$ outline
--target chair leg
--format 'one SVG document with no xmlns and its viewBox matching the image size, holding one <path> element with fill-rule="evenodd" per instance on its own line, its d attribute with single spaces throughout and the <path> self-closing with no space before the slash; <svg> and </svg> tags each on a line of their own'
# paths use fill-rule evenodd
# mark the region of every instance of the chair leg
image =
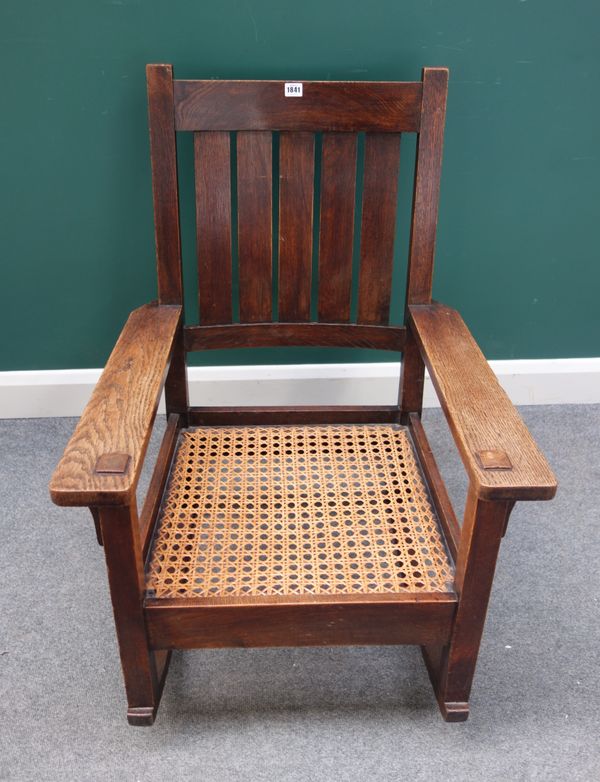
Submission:
<svg viewBox="0 0 600 782">
<path fill-rule="evenodd" d="M 469 698 L 484 626 L 500 543 L 505 530 L 509 515 L 514 503 L 506 501 L 482 501 L 470 490 L 467 501 L 456 566 L 456 588 L 459 595 L 459 600 L 451 637 L 448 645 L 444 647 L 422 647 L 423 654 L 442 715 L 448 721 L 463 721 L 469 717 Z"/>
<path fill-rule="evenodd" d="M 100 512 L 100 523 L 105 552 L 109 584 L 128 704 L 127 720 L 133 725 L 150 725 L 154 722 L 169 664 L 170 652 L 154 652 L 149 648 L 143 612 L 144 584 L 142 555 L 136 506 L 101 507 Z"/>
</svg>

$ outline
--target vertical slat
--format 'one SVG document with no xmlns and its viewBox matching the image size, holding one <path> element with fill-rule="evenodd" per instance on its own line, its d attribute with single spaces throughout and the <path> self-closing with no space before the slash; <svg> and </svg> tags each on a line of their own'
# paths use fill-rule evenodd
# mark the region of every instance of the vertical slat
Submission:
<svg viewBox="0 0 600 782">
<path fill-rule="evenodd" d="M 389 316 L 399 168 L 400 134 L 367 133 L 365 145 L 364 174 L 361 233 L 358 311 L 358 322 L 370 324 L 388 324 Z"/>
<path fill-rule="evenodd" d="M 164 304 L 180 304 L 183 299 L 179 218 L 176 147 L 175 135 L 172 67 L 168 65 L 147 65 L 148 104 L 152 174 L 159 303 Z"/>
<path fill-rule="evenodd" d="M 418 141 L 409 258 L 407 293 L 407 304 L 429 303 L 431 299 L 434 256 L 438 208 L 448 76 L 448 71 L 444 68 L 424 68 L 423 75 L 422 117 Z"/>
<path fill-rule="evenodd" d="M 240 322 L 265 322 L 271 320 L 272 310 L 272 154 L 271 133 L 263 131 L 246 131 L 237 133 L 238 240 L 240 305 Z"/>
<path fill-rule="evenodd" d="M 199 294 L 200 322 L 207 325 L 232 322 L 232 289 L 230 139 L 229 132 L 212 132 L 198 132 L 194 134 L 197 245 L 199 276 Z"/>
<path fill-rule="evenodd" d="M 310 321 L 314 177 L 314 135 L 310 133 L 282 132 L 280 136 L 279 236 L 279 320 L 291 322 Z"/>
<path fill-rule="evenodd" d="M 319 297 L 318 310 L 319 320 L 337 322 L 348 322 L 350 318 L 355 191 L 356 185 L 356 162 L 357 140 L 356 134 L 342 133 L 325 133 L 322 138 L 319 258 Z"/>
</svg>

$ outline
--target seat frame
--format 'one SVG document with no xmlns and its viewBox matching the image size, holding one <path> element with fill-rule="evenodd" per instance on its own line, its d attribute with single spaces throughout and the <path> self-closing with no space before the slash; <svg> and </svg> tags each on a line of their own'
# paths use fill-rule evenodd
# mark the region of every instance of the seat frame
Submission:
<svg viewBox="0 0 600 782">
<path fill-rule="evenodd" d="M 158 301 L 135 310 L 126 323 L 99 382 L 51 480 L 51 498 L 60 506 L 89 506 L 105 554 L 131 725 L 150 725 L 154 722 L 172 650 L 209 647 L 395 644 L 420 644 L 441 712 L 449 722 L 467 719 L 469 697 L 501 540 L 516 500 L 550 500 L 556 492 L 556 479 L 457 312 L 431 299 L 448 71 L 443 68 L 424 68 L 420 83 L 305 82 L 303 98 L 284 98 L 284 82 L 174 81 L 171 65 L 147 66 L 158 277 Z M 158 599 L 146 595 L 145 567 L 179 435 L 188 426 L 392 423 L 407 426 L 455 567 L 454 592 L 251 597 Z M 398 404 L 385 406 L 201 407 L 189 405 L 185 358 L 191 350 L 272 345 L 356 346 L 403 352 Z M 195 141 L 201 324 L 184 325 L 176 150 L 176 131 L 194 131 Z M 394 221 L 400 131 L 418 136 L 404 325 L 388 324 L 393 241 L 384 225 Z M 470 481 L 462 526 L 457 520 L 421 422 L 424 376 L 427 366 Z M 353 225 L 352 203 L 342 195 L 355 185 L 335 162 L 355 153 L 353 134 L 367 132 L 366 155 L 375 173 L 364 181 L 358 322 L 349 322 L 350 267 L 331 284 L 332 273 L 340 270 L 333 247 L 351 257 L 342 229 Z M 318 323 L 310 318 L 310 284 L 305 283 L 309 253 L 297 214 L 290 214 L 288 195 L 302 212 L 310 148 L 307 132 L 329 134 L 322 164 L 332 179 L 322 179 Z M 270 230 L 260 209 L 273 197 L 263 172 L 270 169 L 263 142 L 266 131 L 280 131 L 280 220 L 286 225 L 289 249 L 280 244 L 279 323 L 271 318 Z M 238 167 L 238 236 L 251 237 L 239 265 L 241 324 L 231 317 L 231 273 L 222 253 L 232 231 L 226 160 L 221 160 L 230 131 L 242 132 Z M 137 513 L 136 490 L 163 387 L 166 399 L 167 425 L 143 508 Z"/>
</svg>

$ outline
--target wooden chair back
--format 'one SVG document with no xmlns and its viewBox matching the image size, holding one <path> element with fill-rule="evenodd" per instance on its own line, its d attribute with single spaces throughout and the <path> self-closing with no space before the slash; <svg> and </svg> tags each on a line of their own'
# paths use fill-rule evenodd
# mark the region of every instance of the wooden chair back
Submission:
<svg viewBox="0 0 600 782">
<path fill-rule="evenodd" d="M 408 267 L 407 303 L 430 302 L 448 72 L 442 68 L 425 68 L 421 82 L 304 82 L 300 85 L 276 81 L 174 81 L 171 65 L 147 66 L 159 296 L 161 304 L 183 303 L 183 294 L 175 132 L 194 132 L 199 325 L 185 327 L 185 350 L 246 346 L 297 345 L 352 346 L 403 350 L 406 336 L 404 325 L 390 325 L 390 313 L 401 133 L 418 134 Z M 360 208 L 356 209 L 358 133 L 365 133 Z M 358 279 L 353 281 L 354 237 L 360 236 Z M 315 184 L 315 140 L 320 144 L 320 182 Z M 239 290 L 239 322 L 234 323 L 233 290 Z M 352 285 L 359 287 L 355 318 L 351 318 Z M 318 280 L 312 279 L 314 241 L 318 264 Z M 237 263 L 232 262 L 232 245 L 237 245 Z M 314 228 L 318 209 L 318 233 Z M 237 210 L 237 226 L 231 220 Z"/>
</svg>

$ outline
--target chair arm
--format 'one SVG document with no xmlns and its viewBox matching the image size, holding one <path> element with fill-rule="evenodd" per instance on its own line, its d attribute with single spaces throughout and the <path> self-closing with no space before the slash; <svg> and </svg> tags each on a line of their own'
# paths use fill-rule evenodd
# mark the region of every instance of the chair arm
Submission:
<svg viewBox="0 0 600 782">
<path fill-rule="evenodd" d="M 549 500 L 556 494 L 557 484 L 555 477 L 515 408 L 505 393 L 458 312 L 441 304 L 434 303 L 426 305 L 409 305 L 409 328 L 415 337 L 437 393 L 473 488 L 479 498 L 486 500 Z"/>
<path fill-rule="evenodd" d="M 54 473 L 50 483 L 51 498 L 57 505 L 71 506 L 127 505 L 134 497 L 159 400 L 168 369 L 174 341 L 181 318 L 182 307 L 152 303 L 134 310 L 129 317 L 112 352 L 96 387 Z"/>
</svg>

